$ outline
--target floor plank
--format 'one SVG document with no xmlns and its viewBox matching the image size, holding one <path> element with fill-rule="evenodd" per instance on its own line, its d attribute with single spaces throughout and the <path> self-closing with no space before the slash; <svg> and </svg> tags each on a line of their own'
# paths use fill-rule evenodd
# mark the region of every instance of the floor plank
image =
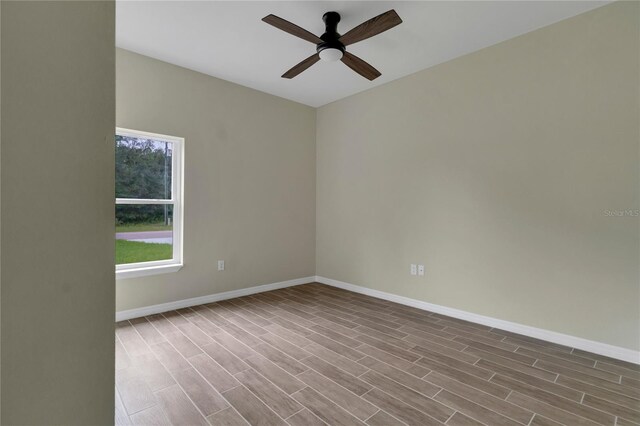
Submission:
<svg viewBox="0 0 640 426">
<path fill-rule="evenodd" d="M 274 411 L 277 414 L 283 418 L 286 418 L 300 411 L 303 407 L 268 380 L 254 370 L 250 369 L 236 374 L 236 379 Z"/>
<path fill-rule="evenodd" d="M 405 423 L 401 421 L 381 410 L 376 413 L 376 414 L 369 418 L 366 422 L 369 426 L 388 426 L 405 425 Z"/>
<path fill-rule="evenodd" d="M 313 343 L 305 347 L 305 350 L 311 354 L 314 355 L 328 363 L 333 365 L 355 376 L 358 376 L 370 370 L 359 363 L 358 363 L 340 355 L 322 346 Z"/>
<path fill-rule="evenodd" d="M 217 391 L 221 393 L 240 385 L 240 382 L 225 370 L 209 356 L 205 354 L 200 354 L 189 359 L 189 361 L 194 367 Z"/>
<path fill-rule="evenodd" d="M 595 422 L 568 412 L 538 400 L 514 391 L 509 396 L 506 400 L 512 403 L 547 418 L 568 426 L 593 426 L 599 424 Z"/>
<path fill-rule="evenodd" d="M 314 356 L 310 356 L 302 361 L 304 364 L 335 382 L 352 392 L 358 395 L 361 395 L 371 389 L 371 386 L 361 380 Z"/>
<path fill-rule="evenodd" d="M 208 422 L 213 426 L 249 426 L 249 423 L 233 408 L 229 407 L 207 417 Z"/>
<path fill-rule="evenodd" d="M 475 420 L 457 411 L 446 423 L 447 426 L 484 426 L 481 422 Z"/>
<path fill-rule="evenodd" d="M 224 393 L 223 395 L 229 402 L 240 414 L 245 419 L 252 425 L 271 425 L 275 426 L 282 425 L 286 425 L 286 423 L 253 394 L 243 386 L 239 386 Z"/>
<path fill-rule="evenodd" d="M 491 410 L 504 416 L 526 425 L 533 418 L 533 413 L 529 411 L 486 393 L 480 392 L 476 389 L 465 384 L 449 378 L 434 371 L 425 377 L 425 379 L 457 395 Z"/>
<path fill-rule="evenodd" d="M 129 417 L 120 397 L 119 393 L 116 388 L 115 395 L 115 415 L 114 422 L 116 426 L 127 426 L 131 424 Z"/>
<path fill-rule="evenodd" d="M 256 354 L 256 355 L 245 360 L 250 366 L 288 394 L 293 393 L 305 387 L 305 385 L 293 376 L 264 357 Z"/>
<path fill-rule="evenodd" d="M 203 347 L 203 351 L 231 374 L 235 374 L 250 368 L 247 364 L 234 355 L 224 347 L 217 343 L 213 342 Z"/>
<path fill-rule="evenodd" d="M 176 371 L 190 368 L 190 364 L 185 360 L 183 356 L 179 354 L 171 344 L 167 342 L 162 342 L 151 346 L 153 352 L 157 358 L 164 366 L 169 371 Z"/>
<path fill-rule="evenodd" d="M 488 425 L 496 426 L 513 425 L 518 425 L 518 422 L 504 416 L 481 405 L 475 403 L 446 390 L 443 390 L 435 396 L 436 400 L 453 408 L 463 413 Z"/>
<path fill-rule="evenodd" d="M 357 395 L 324 376 L 312 370 L 310 370 L 297 376 L 302 381 L 308 386 L 343 408 L 350 413 L 361 420 L 365 420 L 375 414 L 379 409 L 361 398 Z"/>
<path fill-rule="evenodd" d="M 559 396 L 550 392 L 537 388 L 533 385 L 517 381 L 501 375 L 496 375 L 491 381 L 507 387 L 522 394 L 536 399 L 561 409 L 589 419 L 604 425 L 615 425 L 615 416 L 598 410 L 593 409 L 585 405 Z"/>
<path fill-rule="evenodd" d="M 292 395 L 298 402 L 306 407 L 310 411 L 329 425 L 365 425 L 362 422 L 338 406 L 309 387 L 307 387 L 302 390 Z"/>
<path fill-rule="evenodd" d="M 120 379 L 116 381 L 117 388 L 127 413 L 130 415 L 150 407 L 156 404 L 155 396 L 143 378 L 138 376 L 139 377 L 126 378 Z"/>
<path fill-rule="evenodd" d="M 188 369 L 174 372 L 174 377 L 188 396 L 204 415 L 207 416 L 228 407 L 226 400 L 206 381 L 193 369 Z"/>
<path fill-rule="evenodd" d="M 421 393 L 429 397 L 432 397 L 439 392 L 441 388 L 428 382 L 382 362 L 375 361 L 374 363 L 370 364 L 370 368 L 376 372 L 388 377 L 393 380 L 413 390 Z"/>
<path fill-rule="evenodd" d="M 166 340 L 166 338 L 158 332 L 156 328 L 145 318 L 136 318 L 129 321 L 147 344 L 153 344 L 161 342 Z"/>
<path fill-rule="evenodd" d="M 156 405 L 135 414 L 130 417 L 131 424 L 134 425 L 165 426 L 171 424 L 169 419 L 167 417 L 160 405 Z"/>
<path fill-rule="evenodd" d="M 444 422 L 455 412 L 452 409 L 422 394 L 404 386 L 391 379 L 376 372 L 372 371 L 361 376 L 362 380 L 394 397 L 442 422 Z"/>
<path fill-rule="evenodd" d="M 175 381 L 168 371 L 158 360 L 152 353 L 146 353 L 132 358 L 132 373 L 143 378 L 152 391 L 157 391 L 175 384 Z M 126 374 L 122 371 L 122 375 Z"/>
<path fill-rule="evenodd" d="M 208 423 L 196 407 L 189 399 L 179 386 L 175 385 L 157 392 L 155 394 L 164 411 L 172 424 L 177 425 L 183 424 L 196 425 L 208 425 Z"/>
<path fill-rule="evenodd" d="M 422 412 L 408 405 L 396 398 L 376 388 L 375 388 L 363 396 L 366 400 L 375 405 L 376 405 L 389 414 L 411 426 L 441 425 L 442 423 Z"/>
<path fill-rule="evenodd" d="M 287 419 L 287 423 L 291 426 L 323 426 L 327 424 L 318 417 L 305 408 Z"/>
</svg>

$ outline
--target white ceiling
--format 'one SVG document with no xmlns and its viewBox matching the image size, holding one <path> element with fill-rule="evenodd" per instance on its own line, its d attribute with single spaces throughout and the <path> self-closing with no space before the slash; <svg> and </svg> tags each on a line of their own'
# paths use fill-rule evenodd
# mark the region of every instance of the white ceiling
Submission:
<svg viewBox="0 0 640 426">
<path fill-rule="evenodd" d="M 116 43 L 119 47 L 285 98 L 317 107 L 553 23 L 603 5 L 609 1 L 317 1 L 117 1 Z M 349 51 L 370 63 L 383 74 L 372 83 L 339 63 L 320 62 L 290 81 L 280 77 L 286 70 L 315 52 L 315 46 L 262 22 L 261 18 L 272 13 L 292 22 L 318 35 L 325 31 L 321 16 L 332 9 L 343 15 L 338 30 L 342 34 L 362 22 L 392 8 L 396 10 L 404 22 L 391 30 L 348 47 Z"/>
</svg>

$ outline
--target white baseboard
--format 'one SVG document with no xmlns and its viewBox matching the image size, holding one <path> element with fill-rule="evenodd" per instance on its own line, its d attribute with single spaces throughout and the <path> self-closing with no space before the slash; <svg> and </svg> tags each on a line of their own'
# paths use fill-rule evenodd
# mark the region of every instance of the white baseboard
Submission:
<svg viewBox="0 0 640 426">
<path fill-rule="evenodd" d="M 314 282 L 315 276 L 310 276 L 291 280 L 262 285 L 236 290 L 176 301 L 116 312 L 116 321 L 121 321 L 174 310 L 229 299 L 278 289 Z"/>
<path fill-rule="evenodd" d="M 525 325 L 468 312 L 364 287 L 320 276 L 310 276 L 291 280 L 262 285 L 171 302 L 116 312 L 116 321 L 121 321 L 193 306 L 279 289 L 309 283 L 313 281 L 362 294 L 433 312 L 524 335 L 629 362 L 640 364 L 640 352 L 599 342 Z"/>
<path fill-rule="evenodd" d="M 405 297 L 368 288 L 316 275 L 315 281 L 324 284 L 401 304 L 436 313 L 516 333 L 605 356 L 633 363 L 640 364 L 640 352 L 628 349 L 569 335 L 481 315 Z"/>
</svg>

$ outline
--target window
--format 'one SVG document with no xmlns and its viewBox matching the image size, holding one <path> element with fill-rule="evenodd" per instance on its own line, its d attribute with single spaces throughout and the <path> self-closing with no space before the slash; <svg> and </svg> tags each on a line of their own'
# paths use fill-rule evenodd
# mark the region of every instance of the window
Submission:
<svg viewBox="0 0 640 426">
<path fill-rule="evenodd" d="M 182 159 L 184 139 L 176 137 L 117 128 L 115 140 L 115 159 L 116 167 L 115 178 L 116 274 L 117 278 L 122 279 L 167 272 L 177 272 L 182 266 Z"/>
</svg>

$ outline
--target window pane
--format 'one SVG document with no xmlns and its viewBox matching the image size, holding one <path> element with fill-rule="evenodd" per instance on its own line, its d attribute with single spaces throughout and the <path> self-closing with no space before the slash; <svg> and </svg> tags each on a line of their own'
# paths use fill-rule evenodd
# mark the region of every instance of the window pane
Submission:
<svg viewBox="0 0 640 426">
<path fill-rule="evenodd" d="M 116 135 L 116 148 L 115 152 L 116 168 L 115 178 L 116 198 L 171 199 L 171 189 L 172 143 L 157 140 Z"/>
<path fill-rule="evenodd" d="M 122 264 L 153 261 L 173 259 L 173 205 L 116 205 L 116 264 Z"/>
</svg>

